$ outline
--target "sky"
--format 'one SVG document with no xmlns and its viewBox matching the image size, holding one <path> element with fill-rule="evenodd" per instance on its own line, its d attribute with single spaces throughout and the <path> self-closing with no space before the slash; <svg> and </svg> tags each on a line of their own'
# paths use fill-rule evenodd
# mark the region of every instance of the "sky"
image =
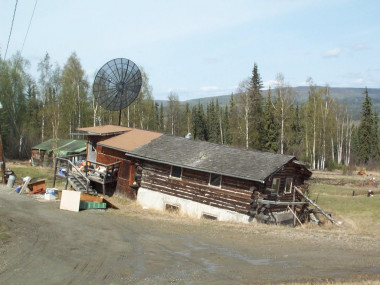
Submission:
<svg viewBox="0 0 380 285">
<path fill-rule="evenodd" d="M 62 67 L 73 52 L 77 54 L 90 82 L 94 79 L 96 73 L 105 63 L 114 58 L 127 58 L 143 68 L 153 89 L 153 98 L 160 100 L 167 99 L 170 92 L 174 92 L 183 100 L 231 94 L 236 91 L 240 82 L 251 76 L 254 63 L 256 63 L 265 87 L 274 86 L 276 75 L 282 72 L 287 83 L 294 87 L 307 85 L 306 79 L 311 76 L 315 84 L 336 87 L 380 88 L 380 1 L 370 0 L 220 0 L 141 0 L 132 1 L 122 0 L 37 0 L 19 0 L 17 7 L 7 53 L 7 60 L 18 51 L 30 62 L 29 72 L 38 79 L 37 64 L 48 52 L 52 60 Z M 0 54 L 4 60 L 16 0 L 1 0 L 0 17 Z M 34 16 L 30 22 L 35 4 Z"/>
</svg>

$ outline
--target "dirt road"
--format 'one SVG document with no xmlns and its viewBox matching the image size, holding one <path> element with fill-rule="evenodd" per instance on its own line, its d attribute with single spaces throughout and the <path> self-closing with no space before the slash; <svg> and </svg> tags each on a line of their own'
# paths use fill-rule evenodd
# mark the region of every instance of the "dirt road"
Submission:
<svg viewBox="0 0 380 285">
<path fill-rule="evenodd" d="M 333 280 L 380 280 L 380 246 L 379 239 L 353 236 L 342 231 L 330 230 L 307 230 L 259 225 L 243 225 L 194 220 L 149 212 L 133 207 L 128 211 L 108 210 L 104 212 L 89 210 L 77 213 L 59 210 L 59 202 L 40 202 L 25 195 L 19 195 L 8 189 L 0 188 L 0 223 L 12 237 L 5 241 L 0 240 L 0 284 L 198 284 L 258 284 Z"/>
</svg>

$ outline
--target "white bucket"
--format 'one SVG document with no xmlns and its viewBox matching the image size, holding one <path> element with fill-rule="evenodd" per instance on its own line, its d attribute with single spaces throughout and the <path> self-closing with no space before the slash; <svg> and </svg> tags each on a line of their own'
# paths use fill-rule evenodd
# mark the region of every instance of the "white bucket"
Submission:
<svg viewBox="0 0 380 285">
<path fill-rule="evenodd" d="M 8 178 L 7 187 L 13 188 L 15 181 L 16 177 L 14 175 L 10 175 Z"/>
</svg>

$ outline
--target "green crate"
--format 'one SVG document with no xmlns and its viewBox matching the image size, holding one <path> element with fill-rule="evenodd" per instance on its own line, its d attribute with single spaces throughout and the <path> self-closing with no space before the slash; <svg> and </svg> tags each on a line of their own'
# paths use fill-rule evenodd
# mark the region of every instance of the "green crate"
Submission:
<svg viewBox="0 0 380 285">
<path fill-rule="evenodd" d="M 97 202 L 81 201 L 80 202 L 80 210 L 91 209 L 106 209 L 106 203 Z"/>
</svg>

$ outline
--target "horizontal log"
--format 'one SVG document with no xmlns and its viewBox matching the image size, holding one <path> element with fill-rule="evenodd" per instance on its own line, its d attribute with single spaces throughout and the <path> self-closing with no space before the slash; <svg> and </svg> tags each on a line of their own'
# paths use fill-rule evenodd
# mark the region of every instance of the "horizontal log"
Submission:
<svg viewBox="0 0 380 285">
<path fill-rule="evenodd" d="M 283 201 L 275 201 L 259 199 L 256 201 L 261 204 L 270 205 L 287 205 L 285 206 L 301 205 L 310 204 L 307 202 L 301 202 Z"/>
<path fill-rule="evenodd" d="M 175 196 L 189 200 L 190 200 L 204 204 L 215 206 L 217 207 L 235 211 L 242 213 L 247 213 L 250 207 L 249 203 L 239 205 L 239 203 L 232 203 L 228 201 L 224 201 L 220 197 L 216 198 L 212 196 L 201 196 L 181 190 L 176 189 L 172 189 L 161 185 L 155 185 L 148 183 L 146 181 L 142 183 L 142 187 L 155 191 L 170 195 Z"/>
<path fill-rule="evenodd" d="M 250 199 L 251 195 L 252 195 L 252 191 L 242 190 L 238 188 L 225 188 L 223 184 L 221 188 L 212 187 L 207 184 L 201 183 L 197 181 L 190 180 L 184 177 L 181 179 L 174 179 L 164 175 L 149 171 L 143 171 L 143 179 L 147 178 L 152 179 L 156 179 L 165 183 L 171 183 L 180 185 L 184 187 L 191 187 L 205 189 L 212 192 L 229 195 L 239 198 L 244 199 Z"/>
<path fill-rule="evenodd" d="M 181 188 L 185 190 L 190 192 L 197 193 L 204 196 L 208 195 L 215 196 L 219 196 L 224 198 L 229 199 L 234 202 L 238 202 L 247 203 L 251 200 L 251 195 L 246 195 L 235 192 L 228 191 L 211 187 L 206 187 L 202 185 L 193 184 L 189 183 L 184 183 L 180 181 L 173 179 L 173 181 L 159 178 L 152 176 L 144 176 L 143 181 L 149 182 L 153 185 L 158 184 L 171 188 Z"/>
</svg>

